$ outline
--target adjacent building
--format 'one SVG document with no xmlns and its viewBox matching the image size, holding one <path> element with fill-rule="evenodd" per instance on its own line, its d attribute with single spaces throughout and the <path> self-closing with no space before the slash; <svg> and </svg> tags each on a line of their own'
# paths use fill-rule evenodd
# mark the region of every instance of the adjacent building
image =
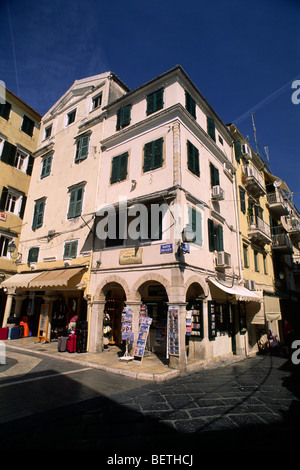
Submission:
<svg viewBox="0 0 300 470">
<path fill-rule="evenodd" d="M 5 99 L 0 105 L 0 282 L 7 280 L 18 271 L 16 264 L 20 259 L 19 241 L 21 230 L 24 225 L 24 214 L 27 201 L 29 185 L 34 163 L 33 154 L 36 150 L 39 132 L 40 115 L 8 89 L 5 89 Z M 7 298 L 7 289 L 0 288 L 0 324 L 2 324 Z"/>
</svg>

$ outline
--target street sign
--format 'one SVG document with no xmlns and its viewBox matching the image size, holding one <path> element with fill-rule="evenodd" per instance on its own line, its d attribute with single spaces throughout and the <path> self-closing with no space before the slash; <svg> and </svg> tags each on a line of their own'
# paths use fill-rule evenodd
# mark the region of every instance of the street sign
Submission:
<svg viewBox="0 0 300 470">
<path fill-rule="evenodd" d="M 172 253 L 173 251 L 173 244 L 171 243 L 169 244 L 165 244 L 160 246 L 160 254 L 168 253 Z"/>
</svg>

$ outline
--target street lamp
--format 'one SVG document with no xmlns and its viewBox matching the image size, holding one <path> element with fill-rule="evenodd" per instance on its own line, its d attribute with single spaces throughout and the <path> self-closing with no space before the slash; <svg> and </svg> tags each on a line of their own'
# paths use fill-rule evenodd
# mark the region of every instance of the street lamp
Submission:
<svg viewBox="0 0 300 470">
<path fill-rule="evenodd" d="M 11 254 L 14 253 L 15 249 L 16 251 L 16 246 L 13 240 L 10 244 L 9 242 L 8 248 L 8 252 Z"/>
</svg>

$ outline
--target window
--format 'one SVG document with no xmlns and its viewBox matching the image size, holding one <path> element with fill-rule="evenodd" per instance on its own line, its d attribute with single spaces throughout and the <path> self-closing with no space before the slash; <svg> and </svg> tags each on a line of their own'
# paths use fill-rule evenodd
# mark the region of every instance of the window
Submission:
<svg viewBox="0 0 300 470">
<path fill-rule="evenodd" d="M 187 91 L 185 93 L 185 106 L 188 112 L 195 118 L 196 118 L 196 103 L 195 101 Z"/>
<path fill-rule="evenodd" d="M 27 198 L 24 194 L 22 195 L 19 191 L 7 188 L 8 187 L 3 187 L 1 195 L 0 204 L 0 211 L 10 212 L 18 216 L 23 219 L 25 208 Z"/>
<path fill-rule="evenodd" d="M 245 191 L 241 188 L 239 189 L 240 201 L 240 208 L 241 212 L 245 214 L 246 212 L 246 206 Z"/>
<path fill-rule="evenodd" d="M 152 93 L 147 96 L 147 115 L 149 115 L 163 108 L 163 88 L 160 89 Z"/>
<path fill-rule="evenodd" d="M 153 170 L 162 166 L 163 158 L 163 138 L 160 138 L 156 140 L 145 144 L 144 149 L 144 160 L 143 171 L 146 172 L 152 170 Z"/>
<path fill-rule="evenodd" d="M 113 158 L 112 163 L 111 177 L 110 180 L 111 184 L 121 181 L 126 179 L 127 175 L 128 156 L 128 152 L 126 152 L 122 154 Z"/>
<path fill-rule="evenodd" d="M 34 135 L 33 134 L 34 125 L 34 121 L 30 119 L 30 118 L 25 115 L 24 115 L 22 124 L 21 129 L 23 132 L 30 136 Z"/>
<path fill-rule="evenodd" d="M 211 137 L 214 141 L 216 141 L 215 132 L 215 124 L 213 119 L 208 116 L 207 117 L 207 132 Z"/>
<path fill-rule="evenodd" d="M 225 145 L 224 144 L 223 138 L 219 135 L 218 137 L 219 139 L 220 144 L 221 142 L 221 145 Z"/>
<path fill-rule="evenodd" d="M 92 98 L 92 108 L 93 110 L 99 108 L 101 106 L 102 100 L 102 93 L 99 94 Z"/>
<path fill-rule="evenodd" d="M 26 155 L 19 151 L 17 151 L 16 154 L 14 165 L 18 170 L 24 170 L 25 166 L 25 162 L 27 157 Z"/>
<path fill-rule="evenodd" d="M 199 245 L 202 245 L 202 214 L 194 208 L 190 206 L 189 207 L 189 223 L 188 225 L 191 230 L 195 233 L 195 238 L 194 236 L 193 242 Z"/>
<path fill-rule="evenodd" d="M 223 228 L 220 224 L 216 224 L 210 219 L 208 219 L 208 226 L 209 246 L 209 250 L 212 251 L 224 251 L 223 240 Z"/>
<path fill-rule="evenodd" d="M 244 244 L 243 247 L 243 254 L 244 264 L 244 268 L 248 268 L 249 267 L 248 260 L 248 246 Z"/>
<path fill-rule="evenodd" d="M 32 225 L 32 230 L 35 230 L 43 225 L 44 212 L 45 206 L 45 199 L 38 201 L 36 201 L 34 211 L 34 213 Z"/>
<path fill-rule="evenodd" d="M 242 156 L 242 148 L 241 141 L 239 140 L 234 142 L 234 147 L 236 160 L 239 162 L 241 160 Z"/>
<path fill-rule="evenodd" d="M 196 176 L 200 176 L 199 154 L 199 153 L 198 149 L 191 143 L 192 142 L 187 141 L 187 149 L 188 165 L 188 169 L 193 172 Z"/>
<path fill-rule="evenodd" d="M 69 191 L 70 192 L 69 205 L 67 217 L 68 219 L 80 216 L 81 214 L 83 199 L 84 192 L 84 188 L 85 187 L 81 186 Z"/>
<path fill-rule="evenodd" d="M 51 125 L 45 128 L 45 139 L 47 139 L 51 136 L 52 130 L 52 123 Z"/>
<path fill-rule="evenodd" d="M 210 173 L 211 187 L 218 186 L 220 184 L 219 179 L 219 171 L 211 162 L 210 164 Z"/>
<path fill-rule="evenodd" d="M 63 258 L 65 259 L 72 258 L 76 258 L 77 253 L 78 241 L 79 240 L 74 240 L 76 241 L 66 242 L 64 245 L 64 249 Z"/>
<path fill-rule="evenodd" d="M 67 114 L 67 125 L 68 125 L 72 124 L 75 120 L 76 113 L 76 109 L 72 111 Z"/>
<path fill-rule="evenodd" d="M 1 234 L 0 235 L 0 257 L 6 257 L 8 253 L 8 246 L 9 244 L 12 240 L 12 238 L 10 238 Z"/>
<path fill-rule="evenodd" d="M 44 157 L 42 161 L 42 168 L 40 177 L 41 179 L 51 174 L 52 159 L 53 155 L 49 155 L 49 156 Z"/>
<path fill-rule="evenodd" d="M 7 102 L 0 104 L 0 116 L 5 119 L 8 120 L 9 120 L 10 113 L 11 109 L 11 104 Z"/>
<path fill-rule="evenodd" d="M 38 260 L 39 251 L 39 247 L 33 247 L 29 249 L 28 254 L 27 262 L 28 264 L 37 262 Z"/>
<path fill-rule="evenodd" d="M 265 255 L 263 255 L 263 260 L 264 274 L 268 275 L 266 274 L 268 274 L 267 267 L 267 256 Z"/>
<path fill-rule="evenodd" d="M 255 249 L 254 251 L 254 261 L 255 271 L 258 272 L 259 272 L 258 256 L 258 253 Z"/>
<path fill-rule="evenodd" d="M 89 142 L 89 136 L 83 136 L 77 141 L 76 146 L 75 163 L 77 163 L 87 158 L 88 154 Z"/>
<path fill-rule="evenodd" d="M 127 105 L 120 108 L 117 113 L 117 119 L 116 130 L 122 129 L 130 124 L 131 116 L 131 105 Z"/>
<path fill-rule="evenodd" d="M 1 158 L 1 161 L 24 172 L 28 175 L 31 175 L 33 167 L 34 162 L 34 158 L 30 155 L 25 154 L 19 150 L 18 150 L 16 146 L 12 144 L 7 141 L 4 141 Z"/>
</svg>

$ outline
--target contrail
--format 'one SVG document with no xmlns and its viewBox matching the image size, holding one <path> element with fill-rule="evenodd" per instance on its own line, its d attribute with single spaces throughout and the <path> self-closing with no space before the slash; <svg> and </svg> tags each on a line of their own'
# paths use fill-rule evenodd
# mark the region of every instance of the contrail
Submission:
<svg viewBox="0 0 300 470">
<path fill-rule="evenodd" d="M 9 5 L 9 0 L 7 0 L 7 6 L 8 18 L 10 30 L 12 45 L 13 56 L 15 69 L 16 81 L 17 91 L 18 97 L 20 94 L 19 89 L 19 85 L 17 69 L 16 56 L 15 52 L 15 48 L 13 32 L 12 24 L 11 19 L 11 15 Z"/>
<path fill-rule="evenodd" d="M 272 101 L 279 95 L 288 87 L 291 87 L 292 82 L 297 79 L 300 78 L 300 75 L 295 78 L 284 85 L 254 106 L 244 113 L 239 117 L 232 122 L 236 123 L 246 118 L 251 113 L 258 109 L 262 108 L 264 106 L 268 103 Z"/>
</svg>

